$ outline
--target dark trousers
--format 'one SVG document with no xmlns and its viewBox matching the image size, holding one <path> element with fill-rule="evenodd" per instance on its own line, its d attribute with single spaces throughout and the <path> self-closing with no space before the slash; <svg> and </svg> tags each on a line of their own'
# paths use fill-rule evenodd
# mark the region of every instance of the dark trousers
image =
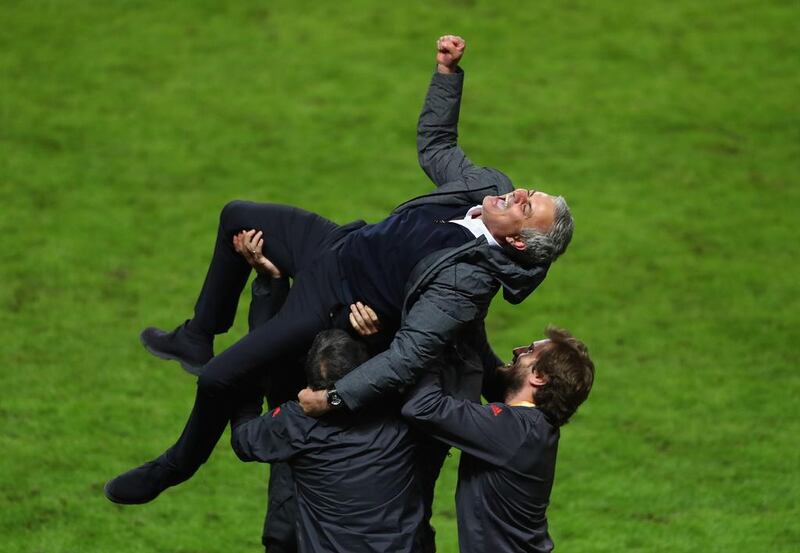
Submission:
<svg viewBox="0 0 800 553">
<path fill-rule="evenodd" d="M 241 230 L 258 229 L 264 233 L 264 254 L 295 281 L 280 312 L 210 361 L 199 378 L 194 406 L 180 438 L 165 454 L 166 463 L 180 475 L 175 480 L 187 479 L 206 461 L 222 434 L 236 407 L 243 402 L 252 402 L 261 392 L 260 384 L 263 371 L 278 370 L 280 359 L 305 354 L 317 332 L 332 327 L 332 312 L 342 312 L 342 306 L 349 303 L 344 295 L 334 247 L 344 234 L 341 227 L 317 215 L 294 207 L 236 201 L 226 205 L 222 212 L 213 258 L 195 309 L 192 325 L 212 335 L 227 331 L 233 323 L 239 298 L 251 271 L 245 260 L 232 247 L 232 237 Z"/>
<path fill-rule="evenodd" d="M 272 462 L 270 468 L 267 495 L 267 506 L 262 535 L 262 542 L 268 553 L 296 553 L 297 549 L 297 503 L 295 493 L 295 483 L 291 467 L 288 462 Z M 271 410 L 288 401 L 296 399 L 298 393 L 306 384 L 304 375 L 302 358 L 289 358 L 281 362 L 279 371 L 273 371 L 266 380 L 264 388 L 268 405 Z"/>
<path fill-rule="evenodd" d="M 267 492 L 267 506 L 262 535 L 262 542 L 269 553 L 296 553 L 297 549 L 297 503 L 295 493 L 295 483 L 290 463 L 284 462 L 271 462 Z M 304 359 L 294 357 L 282 360 L 279 365 L 280 369 L 264 377 L 264 392 L 270 410 L 288 401 L 295 400 L 299 391 L 307 385 L 303 368 Z"/>
<path fill-rule="evenodd" d="M 297 551 L 297 501 L 295 493 L 295 482 L 291 467 L 288 462 L 277 462 L 271 464 L 267 496 L 267 509 L 262 536 L 262 542 L 268 552 L 278 551 L 288 553 Z"/>
<path fill-rule="evenodd" d="M 417 476 L 422 494 L 425 509 L 420 548 L 421 553 L 432 553 L 436 552 L 435 541 L 435 531 L 430 523 L 436 482 L 450 449 L 448 445 L 418 430 L 416 434 Z M 483 372 L 476 363 L 463 363 L 456 349 L 447 349 L 440 357 L 439 375 L 444 392 L 458 399 L 480 402 Z"/>
<path fill-rule="evenodd" d="M 432 553 L 436 552 L 435 539 L 435 531 L 430 523 L 436 482 L 449 451 L 449 446 L 427 435 L 419 433 L 417 437 L 416 452 L 416 473 L 423 499 L 424 513 L 423 526 L 420 531 L 420 553 Z"/>
</svg>

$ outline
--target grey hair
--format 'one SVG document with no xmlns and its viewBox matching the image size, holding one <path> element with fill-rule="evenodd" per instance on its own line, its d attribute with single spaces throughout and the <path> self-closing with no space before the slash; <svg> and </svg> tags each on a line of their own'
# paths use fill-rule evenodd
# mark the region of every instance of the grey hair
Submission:
<svg viewBox="0 0 800 553">
<path fill-rule="evenodd" d="M 535 229 L 527 228 L 520 231 L 520 235 L 526 247 L 516 252 L 521 262 L 526 265 L 534 265 L 554 262 L 567 248 L 572 238 L 574 223 L 569 207 L 562 195 L 554 198 L 555 207 L 553 224 L 547 232 L 542 232 Z"/>
</svg>

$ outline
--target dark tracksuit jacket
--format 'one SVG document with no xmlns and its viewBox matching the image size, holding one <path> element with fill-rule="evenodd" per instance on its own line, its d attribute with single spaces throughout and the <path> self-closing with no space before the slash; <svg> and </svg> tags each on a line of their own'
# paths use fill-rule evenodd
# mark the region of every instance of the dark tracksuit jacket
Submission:
<svg viewBox="0 0 800 553">
<path fill-rule="evenodd" d="M 553 543 L 548 533 L 546 512 L 553 483 L 559 433 L 559 429 L 549 423 L 541 411 L 535 408 L 495 403 L 484 405 L 443 395 L 437 374 L 427 374 L 410 394 L 402 410 L 403 415 L 421 430 L 462 451 L 456 497 L 460 552 L 465 553 L 494 553 L 517 552 L 543 553 L 552 551 Z"/>
<path fill-rule="evenodd" d="M 336 553 L 383 552 L 410 553 L 419 551 L 420 530 L 423 517 L 423 504 L 415 476 L 414 445 L 408 425 L 399 417 L 365 412 L 357 414 L 343 411 L 333 412 L 319 419 L 306 416 L 297 402 L 288 402 L 262 416 L 248 419 L 247 414 L 232 422 L 232 446 L 242 461 L 288 461 L 294 473 L 296 487 L 298 550 L 302 552 L 327 552 Z"/>
</svg>

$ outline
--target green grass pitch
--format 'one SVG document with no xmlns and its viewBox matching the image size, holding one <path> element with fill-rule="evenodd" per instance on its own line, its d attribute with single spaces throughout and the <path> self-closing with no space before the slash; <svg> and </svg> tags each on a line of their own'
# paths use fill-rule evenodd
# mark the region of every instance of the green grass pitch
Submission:
<svg viewBox="0 0 800 553">
<path fill-rule="evenodd" d="M 475 162 L 503 169 L 517 184 L 567 196 L 577 221 L 574 243 L 537 292 L 518 308 L 496 301 L 487 324 L 495 349 L 502 354 L 538 335 L 548 322 L 568 327 L 587 342 L 599 368 L 595 390 L 574 421 L 564 428 L 549 519 L 559 552 L 794 552 L 800 543 L 800 424 L 798 360 L 800 337 L 800 182 L 800 8 L 795 0 L 691 0 L 655 1 L 589 0 L 405 2 L 174 1 L 87 2 L 3 0 L 0 8 L 0 552 L 58 553 L 259 551 L 266 466 L 238 463 L 224 438 L 210 461 L 191 481 L 141 508 L 112 505 L 101 494 L 105 480 L 160 453 L 177 435 L 191 406 L 195 382 L 177 367 L 147 355 L 137 340 L 144 325 L 172 326 L 189 316 L 209 258 L 219 210 L 231 198 L 290 203 L 312 209 L 342 223 L 358 218 L 376 221 L 401 201 L 431 188 L 415 159 L 415 122 L 434 63 L 434 40 L 443 33 L 459 33 L 468 40 L 460 142 Z M 457 456 L 450 458 L 439 483 L 435 517 L 441 552 L 458 551 L 453 496 Z M 218 344 L 222 348 L 246 329 L 242 318 Z"/>
</svg>

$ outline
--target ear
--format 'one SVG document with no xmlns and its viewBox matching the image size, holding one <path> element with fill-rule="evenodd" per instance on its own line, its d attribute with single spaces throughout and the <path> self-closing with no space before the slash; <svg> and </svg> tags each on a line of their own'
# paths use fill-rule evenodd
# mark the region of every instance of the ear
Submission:
<svg viewBox="0 0 800 553">
<path fill-rule="evenodd" d="M 549 380 L 546 375 L 544 375 L 538 371 L 534 369 L 531 373 L 529 377 L 529 382 L 532 386 L 536 387 L 540 387 L 545 385 Z"/>
<path fill-rule="evenodd" d="M 513 248 L 522 251 L 526 249 L 526 245 L 524 241 L 523 242 L 520 235 L 516 235 L 514 236 L 506 236 L 505 238 L 506 242 Z"/>
</svg>

